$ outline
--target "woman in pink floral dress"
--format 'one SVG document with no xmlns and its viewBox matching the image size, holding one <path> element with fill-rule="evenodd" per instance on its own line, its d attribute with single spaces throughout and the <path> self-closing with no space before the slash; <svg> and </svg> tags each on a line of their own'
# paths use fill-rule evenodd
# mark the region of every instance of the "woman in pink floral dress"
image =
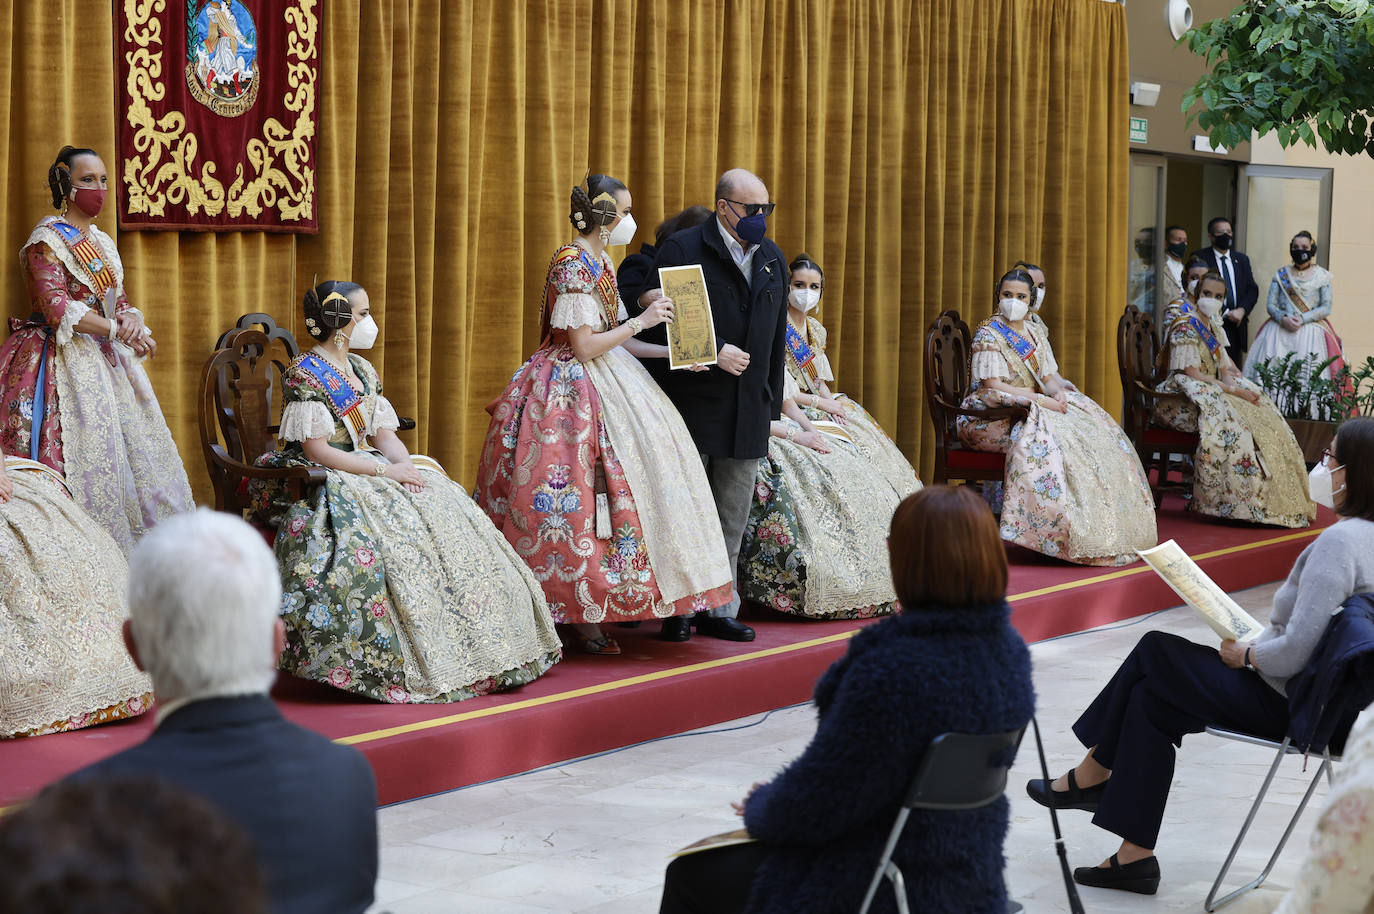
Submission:
<svg viewBox="0 0 1374 914">
<path fill-rule="evenodd" d="M 92 150 L 64 147 L 48 173 L 54 204 L 63 213 L 42 219 L 20 252 L 33 311 L 29 318 L 11 320 L 12 334 L 0 348 L 0 450 L 44 463 L 64 476 L 84 508 L 108 530 L 125 554 L 158 520 L 194 507 L 187 476 L 141 361 L 157 348 L 140 312 L 125 297 L 123 267 L 113 241 L 93 223 L 104 204 L 107 178 L 104 163 Z"/>
<path fill-rule="evenodd" d="M 671 319 L 672 304 L 665 299 L 624 323 L 613 265 L 604 247 L 629 242 L 634 232 L 630 194 L 621 181 L 597 174 L 573 191 L 570 218 L 579 236 L 558 249 L 551 262 L 542 305 L 542 345 L 516 373 L 503 394 L 489 408 L 493 416 L 483 450 L 474 497 L 542 582 L 555 622 L 574 624 L 587 652 L 617 654 L 620 647 L 600 631 L 600 623 L 666 618 L 724 605 L 732 596 L 732 576 L 709 487 L 692 439 L 674 406 L 630 351 L 645 357 L 664 356 L 667 348 L 633 340 L 641 330 Z"/>
</svg>

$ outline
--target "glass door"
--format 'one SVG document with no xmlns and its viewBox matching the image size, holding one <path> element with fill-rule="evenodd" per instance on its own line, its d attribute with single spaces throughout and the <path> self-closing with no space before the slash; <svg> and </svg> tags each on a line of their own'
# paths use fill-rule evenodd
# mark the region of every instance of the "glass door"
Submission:
<svg viewBox="0 0 1374 914">
<path fill-rule="evenodd" d="M 1285 166 L 1249 165 L 1241 167 L 1238 218 L 1235 226 L 1238 246 L 1250 257 L 1254 276 L 1262 294 L 1255 311 L 1263 309 L 1270 282 L 1276 271 L 1289 262 L 1289 240 L 1299 231 L 1306 230 L 1315 236 L 1317 244 L 1317 263 L 1328 266 L 1331 204 L 1333 178 L 1331 169 Z M 1255 313 L 1249 323 L 1252 336 L 1263 322 L 1263 313 Z"/>
<path fill-rule="evenodd" d="M 1163 303 L 1159 301 L 1163 289 L 1159 278 L 1164 252 L 1165 159 L 1161 156 L 1132 153 L 1131 160 L 1129 206 L 1128 268 L 1127 304 L 1133 304 L 1143 312 L 1150 314 L 1162 313 Z"/>
</svg>

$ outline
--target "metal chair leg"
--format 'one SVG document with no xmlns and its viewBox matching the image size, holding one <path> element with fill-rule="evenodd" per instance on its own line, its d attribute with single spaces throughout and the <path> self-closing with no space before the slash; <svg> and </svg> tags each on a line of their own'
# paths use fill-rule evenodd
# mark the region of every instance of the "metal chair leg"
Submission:
<svg viewBox="0 0 1374 914">
<path fill-rule="evenodd" d="M 1234 890 L 1219 899 L 1215 897 L 1254 819 L 1272 781 L 1287 752 L 1290 740 L 1285 738 L 1244 823 L 1204 903 L 1204 908 L 1209 914 L 1258 887 L 1266 880 L 1297 824 L 1324 772 L 1331 785 L 1331 761 L 1329 753 L 1325 753 L 1321 765 L 1310 783 L 1274 851 L 1262 871 L 1256 878 Z"/>
<path fill-rule="evenodd" d="M 884 848 L 879 865 L 876 869 L 858 914 L 867 914 L 884 877 L 895 873 L 894 884 L 901 886 L 901 890 L 896 894 L 899 906 L 905 914 L 905 891 L 900 871 L 891 861 L 891 857 L 899 840 L 910 813 L 908 808 L 902 807 L 899 811 Z"/>
<path fill-rule="evenodd" d="M 895 896 L 895 901 L 899 914 L 910 914 L 907 895 L 904 882 L 904 878 L 900 869 L 893 863 L 889 861 L 885 869 L 886 874 L 892 883 Z"/>
</svg>

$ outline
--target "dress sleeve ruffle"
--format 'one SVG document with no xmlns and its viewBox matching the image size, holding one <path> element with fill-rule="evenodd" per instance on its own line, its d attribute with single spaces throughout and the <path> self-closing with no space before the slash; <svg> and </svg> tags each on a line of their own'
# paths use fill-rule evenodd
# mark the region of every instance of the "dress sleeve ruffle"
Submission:
<svg viewBox="0 0 1374 914">
<path fill-rule="evenodd" d="M 550 325 L 555 328 L 570 329 L 589 325 L 595 331 L 601 328 L 603 321 L 602 309 L 596 298 L 586 293 L 563 293 L 556 298 L 550 317 Z"/>
<path fill-rule="evenodd" d="M 1202 370 L 1204 364 L 1201 344 L 1193 334 L 1184 332 L 1176 332 L 1171 338 L 1169 350 L 1169 361 L 1168 368 L 1169 372 L 1184 371 L 1192 366 Z"/>
<path fill-rule="evenodd" d="M 335 432 L 335 420 L 328 407 L 321 402 L 310 400 L 295 400 L 284 404 L 281 423 L 277 438 L 281 441 L 302 441 L 318 438 L 329 438 Z"/>
<path fill-rule="evenodd" d="M 975 345 L 971 360 L 971 381 L 975 385 L 989 379 L 1009 380 L 1012 376 L 1011 367 L 1002 353 L 996 348 L 979 348 Z"/>
<path fill-rule="evenodd" d="M 373 414 L 372 429 L 368 432 L 370 434 L 380 429 L 388 429 L 395 430 L 399 428 L 399 419 L 394 408 L 387 398 L 378 394 Z"/>
</svg>

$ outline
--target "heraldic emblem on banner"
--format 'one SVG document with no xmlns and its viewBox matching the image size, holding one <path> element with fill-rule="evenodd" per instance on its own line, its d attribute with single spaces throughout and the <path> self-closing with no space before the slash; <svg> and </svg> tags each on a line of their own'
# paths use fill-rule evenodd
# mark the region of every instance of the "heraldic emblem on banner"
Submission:
<svg viewBox="0 0 1374 914">
<path fill-rule="evenodd" d="M 119 124 L 118 200 L 121 228 L 137 230 L 176 230 L 316 232 L 318 225 L 315 172 L 319 78 L 319 0 L 118 0 L 118 74 L 125 118 Z"/>
</svg>

